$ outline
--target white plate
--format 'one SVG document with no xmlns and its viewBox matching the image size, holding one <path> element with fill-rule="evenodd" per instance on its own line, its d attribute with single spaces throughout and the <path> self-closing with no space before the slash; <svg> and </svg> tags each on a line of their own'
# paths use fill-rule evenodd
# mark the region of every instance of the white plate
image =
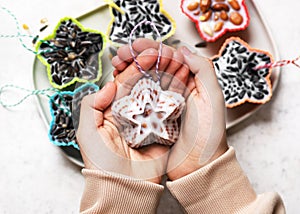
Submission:
<svg viewBox="0 0 300 214">
<path fill-rule="evenodd" d="M 278 52 L 271 35 L 254 1 L 248 0 L 246 3 L 248 7 L 249 13 L 251 18 L 249 27 L 243 31 L 232 33 L 228 33 L 216 42 L 214 43 L 209 43 L 206 48 L 195 48 L 199 54 L 207 57 L 211 57 L 217 54 L 225 39 L 232 36 L 238 36 L 250 44 L 250 46 L 268 51 L 273 55 L 275 60 L 279 59 Z M 192 47 L 202 41 L 195 27 L 194 23 L 183 14 L 180 9 L 180 0 L 163 0 L 163 8 L 174 18 L 177 24 L 176 32 L 172 39 L 178 39 Z M 108 7 L 109 6 L 103 5 L 90 12 L 89 12 L 78 17 L 78 19 L 84 26 L 106 32 L 109 23 L 111 19 Z M 227 129 L 231 128 L 255 113 L 255 112 L 264 105 L 248 104 L 244 104 L 240 106 L 232 109 L 227 109 L 226 125 Z M 35 59 L 33 67 L 33 81 L 35 89 L 43 89 L 51 87 L 48 80 L 46 68 L 39 60 Z M 111 72 L 113 71 L 109 58 L 109 51 L 107 47 L 102 58 L 103 62 L 103 76 L 99 83 L 100 87 L 108 81 L 113 79 Z M 37 98 L 39 109 L 47 128 L 49 128 L 50 120 L 50 112 L 48 104 L 48 100 L 41 98 Z M 71 161 L 80 166 L 83 166 L 80 154 L 77 150 L 71 147 L 61 147 L 62 151 Z M 280 76 L 280 68 L 273 69 L 272 77 L 273 91 L 275 90 Z"/>
</svg>

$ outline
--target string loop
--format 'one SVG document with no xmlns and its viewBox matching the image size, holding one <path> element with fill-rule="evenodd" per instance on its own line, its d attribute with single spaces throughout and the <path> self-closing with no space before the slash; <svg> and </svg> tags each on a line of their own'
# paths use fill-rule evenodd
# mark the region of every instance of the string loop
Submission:
<svg viewBox="0 0 300 214">
<path fill-rule="evenodd" d="M 25 101 L 25 100 L 31 96 L 37 96 L 42 95 L 48 97 L 57 107 L 58 108 L 64 111 L 67 115 L 71 115 L 70 108 L 69 110 L 62 95 L 59 90 L 54 88 L 50 88 L 39 90 L 31 90 L 24 88 L 20 87 L 16 85 L 10 84 L 8 84 L 3 86 L 0 89 L 0 105 L 4 107 L 5 108 L 10 108 L 15 107 L 19 105 Z M 2 96 L 6 89 L 9 89 L 7 88 L 17 89 L 23 91 L 28 92 L 27 94 L 18 101 L 14 103 L 10 104 L 6 103 L 2 100 Z M 60 97 L 62 101 L 64 108 L 62 108 L 59 104 L 54 101 L 51 95 L 49 95 L 49 92 L 53 92 L 58 94 Z"/>
<path fill-rule="evenodd" d="M 129 46 L 131 54 L 136 65 L 139 71 L 146 76 L 146 77 L 151 78 L 151 75 L 144 70 L 143 69 L 139 63 L 133 49 L 132 44 L 133 36 L 138 27 L 144 24 L 147 25 L 151 25 L 152 27 L 155 31 L 159 39 L 159 46 L 157 64 L 156 62 L 155 70 L 156 76 L 157 74 L 158 81 L 160 81 L 159 68 L 162 52 L 162 39 L 160 34 L 156 26 L 153 22 L 147 20 L 143 20 L 135 26 L 132 30 L 130 34 L 129 41 Z"/>
</svg>

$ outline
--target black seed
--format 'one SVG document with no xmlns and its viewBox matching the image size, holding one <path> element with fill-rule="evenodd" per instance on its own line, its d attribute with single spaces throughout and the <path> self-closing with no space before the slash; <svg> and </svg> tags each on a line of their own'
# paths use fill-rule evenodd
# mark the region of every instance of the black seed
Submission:
<svg viewBox="0 0 300 214">
<path fill-rule="evenodd" d="M 61 85 L 62 83 L 58 76 L 57 75 L 53 75 L 52 78 L 54 82 L 58 85 Z"/>
<path fill-rule="evenodd" d="M 231 62 L 229 63 L 231 64 L 235 64 L 237 62 L 237 58 L 233 58 Z"/>
<path fill-rule="evenodd" d="M 214 63 L 215 68 L 219 71 L 220 69 L 218 63 Z"/>
<path fill-rule="evenodd" d="M 207 46 L 207 42 L 201 42 L 199 43 L 198 43 L 194 46 L 198 48 L 206 47 Z"/>
<path fill-rule="evenodd" d="M 227 79 L 228 79 L 228 77 L 225 73 L 221 73 L 222 78 Z"/>
<path fill-rule="evenodd" d="M 37 41 L 39 37 L 39 35 L 37 35 L 33 38 L 32 43 L 33 44 L 35 44 Z"/>
<path fill-rule="evenodd" d="M 242 82 L 239 78 L 236 78 L 236 80 L 238 84 L 238 86 L 242 86 L 243 83 Z"/>
<path fill-rule="evenodd" d="M 255 58 L 256 54 L 257 53 L 252 53 L 249 58 L 248 60 L 251 61 Z"/>
<path fill-rule="evenodd" d="M 56 138 L 58 139 L 62 139 L 67 137 L 67 133 L 63 132 L 63 133 L 57 135 Z"/>
<path fill-rule="evenodd" d="M 257 92 L 257 93 L 253 95 L 253 97 L 260 100 L 264 98 L 264 94 L 260 92 Z"/>
<path fill-rule="evenodd" d="M 57 125 L 55 123 L 51 128 L 50 134 L 53 135 L 54 131 L 57 129 Z"/>
<path fill-rule="evenodd" d="M 60 128 L 57 128 L 54 132 L 53 130 L 53 135 L 58 135 L 62 133 L 63 133 L 64 129 Z M 57 126 L 56 125 L 56 127 L 57 127 Z"/>
<path fill-rule="evenodd" d="M 226 96 L 225 99 L 226 103 L 231 97 L 230 95 L 228 96 Z"/>
<path fill-rule="evenodd" d="M 242 67 L 242 61 L 240 60 L 238 60 L 238 68 L 241 69 Z"/>
<path fill-rule="evenodd" d="M 230 97 L 234 97 L 238 96 L 238 92 L 234 91 L 234 93 L 230 95 L 232 96 Z"/>
<path fill-rule="evenodd" d="M 56 111 L 58 108 L 55 102 L 52 102 L 52 106 L 51 104 L 53 110 Z"/>
<path fill-rule="evenodd" d="M 75 130 L 71 130 L 68 134 L 69 135 L 67 135 L 69 139 L 74 140 L 75 138 Z"/>
<path fill-rule="evenodd" d="M 233 99 L 230 103 L 231 104 L 239 102 L 238 101 L 238 99 L 237 98 Z"/>
<path fill-rule="evenodd" d="M 49 25 L 47 25 L 43 26 L 41 29 L 40 27 L 40 32 L 44 31 L 48 26 Z"/>
<path fill-rule="evenodd" d="M 241 94 L 240 92 L 238 96 L 240 100 L 241 99 L 242 99 L 246 93 L 246 91 L 244 89 L 242 92 L 241 90 Z"/>
<path fill-rule="evenodd" d="M 227 48 L 225 48 L 222 53 L 222 57 L 223 56 L 227 53 Z"/>
<path fill-rule="evenodd" d="M 247 91 L 248 98 L 249 97 L 251 97 L 252 93 L 251 95 L 251 91 Z"/>
<path fill-rule="evenodd" d="M 269 62 L 270 60 L 271 59 L 267 56 L 266 55 L 263 59 L 262 57 L 262 61 Z"/>
<path fill-rule="evenodd" d="M 270 92 L 266 90 L 262 90 L 260 91 L 266 95 L 270 94 L 268 93 Z"/>
<path fill-rule="evenodd" d="M 244 47 L 241 48 L 236 51 L 239 53 L 243 53 L 247 51 L 248 50 Z"/>
</svg>

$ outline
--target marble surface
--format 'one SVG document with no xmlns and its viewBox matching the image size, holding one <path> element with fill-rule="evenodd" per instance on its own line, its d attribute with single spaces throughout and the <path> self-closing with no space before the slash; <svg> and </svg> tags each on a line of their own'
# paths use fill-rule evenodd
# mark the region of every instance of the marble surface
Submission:
<svg viewBox="0 0 300 214">
<path fill-rule="evenodd" d="M 38 111 L 37 104 L 35 98 L 30 98 L 20 106 L 9 110 L 0 107 L 0 141 L 1 145 L 0 156 L 0 212 L 9 214 L 18 213 L 78 213 L 80 199 L 83 189 L 84 181 L 79 168 L 66 159 L 59 150 L 48 141 L 47 130 Z M 239 161 L 257 192 L 276 191 L 282 196 L 288 213 L 299 213 L 300 189 L 300 133 L 299 129 L 300 111 L 300 70 L 292 66 L 283 68 L 279 86 L 271 101 L 252 117 L 229 131 L 228 136 L 229 144 L 235 147 Z M 280 52 L 282 59 L 296 57 L 299 53 L 300 42 L 299 1 L 293 0 L 288 2 L 281 0 L 277 1 L 265 0 L 257 2 L 263 12 Z M 16 0 L 14 1 L 2 1 L 1 6 L 5 6 L 16 14 L 21 23 L 25 23 L 31 26 L 38 26 L 41 18 L 46 17 L 53 20 L 67 15 L 77 16 L 99 5 L 101 1 L 92 0 L 86 1 L 79 0 L 67 1 L 52 0 L 43 2 L 36 0 Z M 0 85 L 12 83 L 28 88 L 32 88 L 32 67 L 34 55 L 22 48 L 17 39 L 6 39 L 0 38 L 0 59 L 1 63 L 0 80 Z M 15 34 L 16 30 L 12 18 L 0 9 L 0 17 L 1 23 L 0 34 Z M 160 209 L 160 213 L 172 213 L 164 209 Z"/>
</svg>

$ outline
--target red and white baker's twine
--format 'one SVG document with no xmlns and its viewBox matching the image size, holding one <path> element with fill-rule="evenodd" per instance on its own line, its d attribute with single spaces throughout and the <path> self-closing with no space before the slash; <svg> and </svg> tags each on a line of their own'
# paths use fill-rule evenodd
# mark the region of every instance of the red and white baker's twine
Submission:
<svg viewBox="0 0 300 214">
<path fill-rule="evenodd" d="M 292 64 L 298 67 L 299 69 L 300 67 L 300 65 L 296 63 L 300 58 L 300 56 L 295 59 L 291 60 L 281 60 L 276 62 L 270 63 L 266 63 L 268 64 L 258 66 L 253 69 L 258 70 L 262 69 L 267 68 L 282 67 L 287 65 Z"/>
<path fill-rule="evenodd" d="M 129 41 L 129 46 L 131 54 L 134 60 L 139 71 L 142 73 L 147 77 L 152 77 L 147 72 L 143 70 L 141 66 L 137 60 L 137 58 L 135 55 L 132 45 L 132 41 L 134 33 L 137 29 L 140 26 L 144 24 L 149 25 L 153 26 L 152 27 L 155 31 L 157 35 L 159 40 L 159 44 L 158 57 L 155 69 L 155 72 L 157 76 L 158 80 L 160 80 L 159 70 L 159 66 L 161 58 L 162 52 L 162 39 L 160 34 L 158 30 L 153 22 L 147 20 L 143 20 L 135 26 L 132 30 L 130 34 Z"/>
</svg>

